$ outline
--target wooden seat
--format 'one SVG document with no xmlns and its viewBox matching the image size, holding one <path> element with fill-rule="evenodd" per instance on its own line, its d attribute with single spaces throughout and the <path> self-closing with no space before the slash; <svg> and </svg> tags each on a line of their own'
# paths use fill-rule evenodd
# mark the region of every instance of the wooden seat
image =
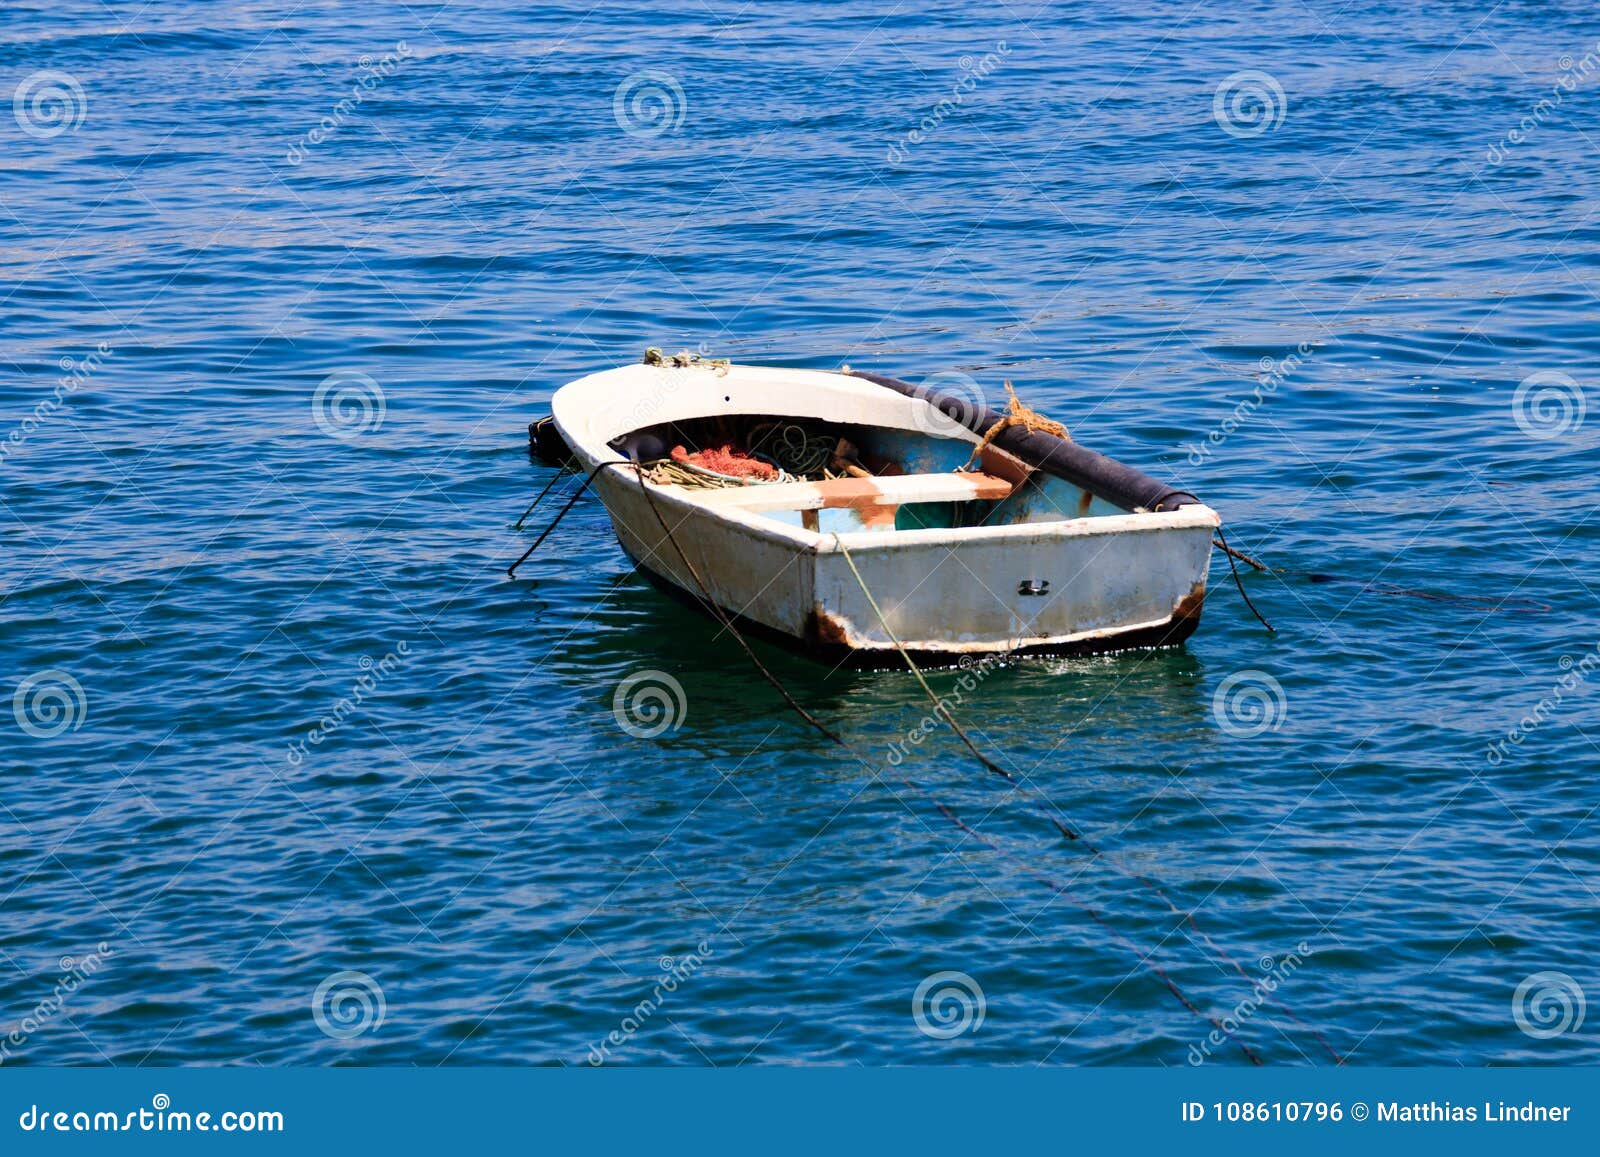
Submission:
<svg viewBox="0 0 1600 1157">
<path fill-rule="evenodd" d="M 850 477 L 812 482 L 744 486 L 696 492 L 696 498 L 709 505 L 728 506 L 754 511 L 881 507 L 923 502 L 995 501 L 1010 496 L 1014 485 L 1005 479 L 982 473 L 949 472 L 890 476 Z"/>
</svg>

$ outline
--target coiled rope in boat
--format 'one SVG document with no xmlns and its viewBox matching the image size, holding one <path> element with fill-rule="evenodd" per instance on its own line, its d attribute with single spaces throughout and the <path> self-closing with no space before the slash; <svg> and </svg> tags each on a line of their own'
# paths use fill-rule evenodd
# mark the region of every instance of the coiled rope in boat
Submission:
<svg viewBox="0 0 1600 1157">
<path fill-rule="evenodd" d="M 837 435 L 809 432 L 801 425 L 791 422 L 766 422 L 750 427 L 748 438 L 751 450 L 769 456 L 788 472 L 801 478 L 830 477 L 834 473 L 828 469 L 835 455 L 838 444 Z"/>
</svg>

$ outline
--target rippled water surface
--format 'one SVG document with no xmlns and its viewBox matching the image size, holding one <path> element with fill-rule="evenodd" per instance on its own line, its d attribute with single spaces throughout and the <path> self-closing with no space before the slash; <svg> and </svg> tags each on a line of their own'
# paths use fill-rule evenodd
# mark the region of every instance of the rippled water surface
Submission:
<svg viewBox="0 0 1600 1157">
<path fill-rule="evenodd" d="M 0 784 L 0 1010 L 8 1063 L 1246 1063 L 1594 1063 L 1600 1056 L 1582 994 L 1599 997 L 1595 788 L 1597 316 L 1600 22 L 1591 3 L 1131 5 L 526 4 L 10 3 L 0 34 L 0 309 Z M 849 749 L 821 740 L 758 680 L 727 636 L 635 575 L 588 499 L 512 582 L 503 573 L 551 510 L 511 526 L 551 471 L 528 460 L 525 431 L 559 385 L 585 372 L 701 343 L 739 361 L 923 375 L 954 367 L 1065 420 L 1077 439 L 1199 493 L 1223 514 L 1234 542 L 1286 571 L 1243 578 L 1276 635 L 1249 616 L 1217 554 L 1203 629 L 1182 649 L 994 669 L 961 694 L 960 718 L 1020 785 L 986 774 L 941 727 L 894 767 L 891 751 L 928 711 L 910 675 L 841 673 L 763 646 L 759 654 Z M 640 739 L 612 713 L 618 684 L 646 670 L 669 674 L 685 693 L 672 729 Z M 1062 840 L 1041 808 L 1088 837 Z"/>
</svg>

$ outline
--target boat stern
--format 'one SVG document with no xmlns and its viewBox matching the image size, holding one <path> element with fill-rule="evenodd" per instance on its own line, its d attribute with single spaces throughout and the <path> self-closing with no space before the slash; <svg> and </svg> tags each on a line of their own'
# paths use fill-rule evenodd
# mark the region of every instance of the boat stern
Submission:
<svg viewBox="0 0 1600 1157">
<path fill-rule="evenodd" d="M 900 647 L 929 662 L 954 662 L 971 655 L 1018 653 L 1075 653 L 1180 644 L 1197 629 L 1203 611 L 1213 531 L 1220 521 L 1211 509 L 1192 504 L 1177 511 L 1001 528 L 964 536 L 958 545 L 937 532 L 909 532 L 887 537 L 868 534 L 834 535 L 819 545 L 805 641 L 817 649 L 868 661 L 875 655 L 897 662 Z"/>
</svg>

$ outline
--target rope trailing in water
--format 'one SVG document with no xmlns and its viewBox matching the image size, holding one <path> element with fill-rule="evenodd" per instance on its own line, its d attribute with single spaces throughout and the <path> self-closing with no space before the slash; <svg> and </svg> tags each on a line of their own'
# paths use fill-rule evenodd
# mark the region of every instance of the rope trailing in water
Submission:
<svg viewBox="0 0 1600 1157">
<path fill-rule="evenodd" d="M 1234 561 L 1235 557 L 1245 557 L 1247 561 L 1254 562 L 1229 548 L 1219 525 L 1217 532 L 1220 541 L 1215 544 L 1221 546 L 1229 560 L 1230 569 L 1237 588 L 1246 605 L 1254 615 L 1271 634 L 1276 634 L 1276 630 L 1257 609 L 1246 592 Z M 1268 569 L 1256 563 L 1260 569 Z"/>
<path fill-rule="evenodd" d="M 1145 952 L 1113 926 L 1095 909 L 1078 898 L 1066 887 L 1026 862 L 1020 863 L 996 842 L 983 835 L 964 821 L 952 808 L 935 798 L 930 797 L 934 807 L 958 828 L 989 849 L 1020 867 L 1023 873 L 1048 887 L 1091 918 L 1114 939 L 1140 960 L 1164 985 L 1186 1010 L 1210 1024 L 1227 1039 L 1233 1042 L 1253 1065 L 1262 1066 L 1262 1060 L 1250 1046 L 1225 1027 L 1222 1021 L 1200 1009 L 1182 990 L 1168 972 L 1152 960 L 1153 953 Z M 915 793 L 916 787 L 903 776 L 894 772 L 894 778 Z"/>
<path fill-rule="evenodd" d="M 1095 845 L 1073 831 L 1054 814 L 1049 803 L 1034 798 L 1034 808 L 1068 838 L 1078 842 L 1091 856 L 1125 877 L 1141 884 L 1160 900 L 1170 913 L 1181 918 L 1215 955 L 1230 965 L 1241 978 L 1254 986 L 1254 980 L 1237 960 L 1220 948 L 1198 924 L 1191 911 L 1179 908 L 1165 891 L 1151 879 L 1125 868 Z M 890 627 L 884 614 L 839 535 L 835 533 L 835 542 L 883 629 L 939 713 L 986 768 L 996 772 L 1011 783 L 1017 784 L 1016 778 L 981 753 L 929 685 L 907 650 Z M 1299 1026 L 1309 1031 L 1341 1066 L 1344 1060 L 1317 1030 L 1308 1025 L 1280 1002 L 1269 1001 Z M 1248 1053 L 1248 1047 L 1237 1041 Z M 1261 1062 L 1252 1056 L 1253 1063 Z"/>
<path fill-rule="evenodd" d="M 984 767 L 1011 783 L 1015 783 L 1015 777 L 981 752 L 932 689 L 909 653 L 890 627 L 885 616 L 864 580 L 841 536 L 836 531 L 834 538 L 836 544 L 883 629 L 895 646 L 901 657 L 941 716 Z M 1075 840 L 1080 837 L 1053 817 L 1049 817 L 1066 838 Z"/>
<path fill-rule="evenodd" d="M 761 661 L 711 592 L 663 519 L 641 465 L 626 459 L 599 463 L 528 550 L 508 570 L 509 576 L 539 547 L 606 466 L 632 466 L 639 477 L 642 492 L 665 537 L 700 590 L 704 602 L 741 647 L 761 675 L 781 695 L 786 704 L 817 731 L 849 752 L 865 766 L 872 767 L 849 743 L 806 711 Z M 1187 1010 L 1204 1020 L 1234 1043 L 1254 1066 L 1262 1063 L 1259 1056 L 1216 1018 L 1204 1012 L 1185 995 L 1170 975 L 1091 907 L 1075 897 L 1068 888 L 1025 864 L 1025 872 L 1074 904 L 1141 960 Z M 936 709 L 984 766 L 1015 785 L 1016 778 L 981 753 L 930 686 L 888 624 L 844 544 L 835 535 L 839 548 L 873 610 Z M 1251 977 L 1200 928 L 1190 912 L 1181 911 L 1153 881 L 1129 872 L 1087 841 L 1082 843 L 1094 858 L 1151 889 L 1172 913 L 1181 917 L 1214 953 L 1231 965 L 1246 981 Z M 998 854 L 1014 860 L 1002 847 L 970 826 L 949 806 L 935 798 L 930 801 L 952 824 Z M 1322 1036 L 1275 1000 L 1272 1004 L 1315 1036 L 1341 1065 L 1343 1061 Z M 1075 841 L 1081 838 L 1047 810 L 1044 815 L 1064 836 Z M 560 478 L 559 474 L 529 507 L 530 512 Z M 898 773 L 894 777 L 913 792 L 918 788 Z"/>
<path fill-rule="evenodd" d="M 1022 426 L 1030 433 L 1047 433 L 1071 442 L 1067 428 L 1061 423 L 1040 414 L 1020 401 L 1010 381 L 1006 380 L 1004 384 L 1009 398 L 1007 412 L 985 432 L 966 463 L 960 469 L 964 471 L 970 470 L 980 459 L 982 452 L 1005 430 L 1014 426 Z"/>
<path fill-rule="evenodd" d="M 1512 598 L 1501 599 L 1490 596 L 1477 596 L 1434 593 L 1371 580 L 1363 583 L 1361 595 L 1369 592 L 1465 605 L 1486 606 L 1495 611 L 1504 610 L 1534 613 L 1548 613 L 1554 609 L 1551 605 L 1537 600 Z M 1281 571 L 1273 571 L 1278 574 L 1302 574 L 1312 583 L 1360 582 L 1359 579 L 1324 573 Z"/>
<path fill-rule="evenodd" d="M 728 615 L 715 599 L 662 516 L 640 467 L 634 464 L 640 476 L 641 490 L 666 539 L 690 574 L 714 616 L 735 639 L 762 676 L 797 714 L 820 733 L 843 748 L 865 766 L 872 767 L 843 737 L 825 726 L 800 705 L 777 678 L 760 660 Z M 1204 1013 L 1186 996 L 1167 973 L 1112 927 L 1091 907 L 1076 899 L 1066 888 L 1030 869 L 1029 874 L 1045 883 L 1086 913 L 1127 947 L 1159 977 L 1185 1008 L 1205 1020 L 1237 1045 L 1252 1064 L 1261 1065 L 1260 1057 L 1216 1018 Z M 996 844 L 966 824 L 951 807 L 935 799 L 934 806 L 961 829 L 992 849 L 1005 854 Z M 1011 776 L 988 759 L 967 739 L 968 746 L 985 765 L 1009 780 Z M 936 700 L 941 712 L 954 729 L 966 739 L 965 734 L 947 710 Z M 910 789 L 917 790 L 907 779 L 895 776 Z M 913 664 L 913 669 L 931 695 L 931 691 Z M 1056 821 L 1058 827 L 1071 838 L 1077 838 Z"/>
<path fill-rule="evenodd" d="M 508 577 L 514 579 L 516 571 L 538 548 L 560 523 L 576 502 L 588 489 L 603 468 L 615 465 L 634 465 L 628 459 L 601 462 L 592 469 L 583 483 L 551 522 L 519 559 L 508 568 Z"/>
<path fill-rule="evenodd" d="M 1466 605 L 1487 606 L 1494 610 L 1506 610 L 1545 613 L 1553 609 L 1550 605 L 1536 600 L 1435 593 L 1371 580 L 1363 583 L 1361 593 L 1375 593 Z M 1272 567 L 1245 553 L 1234 548 L 1219 537 L 1213 540 L 1213 545 L 1224 552 L 1230 559 L 1237 559 L 1259 572 L 1281 576 L 1301 576 L 1314 583 L 1361 582 L 1358 578 L 1318 572 L 1296 571 Z"/>
<path fill-rule="evenodd" d="M 643 466 L 631 462 L 637 474 L 641 490 L 667 541 L 672 547 L 700 590 L 703 601 L 722 625 L 735 639 L 761 675 L 783 698 L 790 707 L 821 734 L 843 747 L 850 748 L 845 740 L 806 711 L 761 661 L 735 626 L 730 615 L 715 601 L 708 587 L 680 545 L 662 517 L 645 475 Z"/>
<path fill-rule="evenodd" d="M 513 526 L 513 530 L 521 531 L 527 517 L 543 500 L 550 492 L 569 472 L 566 466 L 558 468 L 556 474 L 529 505 Z"/>
</svg>

